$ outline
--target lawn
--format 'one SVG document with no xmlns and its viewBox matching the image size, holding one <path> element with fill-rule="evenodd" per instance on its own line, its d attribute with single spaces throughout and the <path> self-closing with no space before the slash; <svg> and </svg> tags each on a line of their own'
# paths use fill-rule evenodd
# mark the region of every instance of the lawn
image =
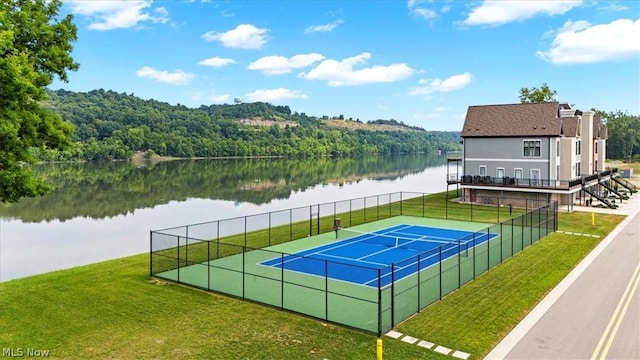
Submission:
<svg viewBox="0 0 640 360">
<path fill-rule="evenodd" d="M 284 359 L 373 359 L 376 353 L 376 336 L 295 314 L 221 295 L 208 293 L 148 278 L 149 256 L 144 254 L 0 283 L 0 343 L 3 348 L 49 350 L 52 357 L 81 358 L 145 358 Z M 470 353 L 472 358 L 477 359 L 488 353 L 536 304 L 549 291 L 625 217 L 598 214 L 596 225 L 591 226 L 591 213 L 561 213 L 559 226 L 560 230 L 598 234 L 601 238 L 583 237 L 558 233 L 552 234 L 426 309 L 399 326 L 398 330 L 418 338 Z M 384 337 L 384 359 L 452 359 L 432 351 Z"/>
</svg>

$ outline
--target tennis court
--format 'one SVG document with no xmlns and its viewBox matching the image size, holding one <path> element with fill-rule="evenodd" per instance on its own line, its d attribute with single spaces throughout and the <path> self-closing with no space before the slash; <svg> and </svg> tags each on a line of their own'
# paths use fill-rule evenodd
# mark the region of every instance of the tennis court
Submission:
<svg viewBox="0 0 640 360">
<path fill-rule="evenodd" d="M 405 224 L 400 224 L 372 232 L 360 232 L 348 229 L 339 229 L 338 235 L 341 239 L 331 243 L 295 253 L 261 262 L 259 265 L 314 275 L 376 288 L 387 286 L 393 282 L 401 280 L 441 261 L 460 254 L 464 257 L 469 249 L 497 237 L 499 234 L 478 232 Z M 381 269 L 381 275 L 377 276 L 371 269 Z"/>
<path fill-rule="evenodd" d="M 536 203 L 537 207 L 517 210 L 513 217 L 504 218 L 509 208 L 460 204 L 452 205 L 451 215 L 446 207 L 439 218 L 432 208 L 427 196 L 411 197 L 405 193 L 389 194 L 261 214 L 152 231 L 150 238 L 150 274 L 155 277 L 276 307 L 381 335 L 417 312 L 530 246 L 557 228 L 557 202 Z M 331 227 L 340 224 L 337 234 Z"/>
</svg>

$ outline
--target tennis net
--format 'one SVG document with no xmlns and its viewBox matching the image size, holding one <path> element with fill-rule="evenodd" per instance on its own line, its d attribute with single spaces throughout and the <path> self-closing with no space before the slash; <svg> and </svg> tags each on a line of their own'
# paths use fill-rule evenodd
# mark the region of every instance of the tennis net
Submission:
<svg viewBox="0 0 640 360">
<path fill-rule="evenodd" d="M 347 240 L 352 240 L 353 243 L 360 242 L 374 244 L 387 247 L 409 249 L 421 251 L 427 251 L 443 247 L 447 249 L 454 247 L 461 247 L 460 250 L 466 250 L 470 241 L 466 241 L 459 239 L 438 237 L 426 235 L 404 236 L 397 236 L 392 233 L 386 233 L 384 234 L 372 232 L 366 232 L 350 229 L 340 228 L 338 231 L 338 239 Z"/>
</svg>

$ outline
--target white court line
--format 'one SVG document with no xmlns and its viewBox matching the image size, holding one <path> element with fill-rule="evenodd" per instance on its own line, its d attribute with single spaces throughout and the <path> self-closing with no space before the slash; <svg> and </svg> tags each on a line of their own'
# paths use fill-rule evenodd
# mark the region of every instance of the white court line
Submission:
<svg viewBox="0 0 640 360">
<path fill-rule="evenodd" d="M 286 254 L 285 257 L 289 257 L 290 259 L 285 260 L 273 265 L 268 265 L 268 267 L 279 267 L 278 264 L 282 264 L 308 258 L 317 259 L 310 256 L 315 255 L 331 256 L 338 258 L 340 257 L 333 255 L 325 254 L 325 250 L 326 251 L 337 249 L 346 246 L 362 242 L 375 236 L 376 233 L 369 233 L 365 233 L 354 237 L 359 237 L 363 235 L 369 235 L 369 237 L 352 241 L 348 241 L 348 239 L 340 240 L 337 245 L 324 248 L 327 245 L 322 245 L 315 248 L 321 249 L 321 250 L 302 255 L 290 254 Z M 356 261 L 360 261 L 356 258 L 341 257 L 344 259 L 348 259 Z M 411 225 L 404 225 L 400 229 L 404 228 L 411 227 Z M 388 233 L 378 233 L 376 234 L 383 235 Z M 389 233 L 390 233 L 396 230 L 390 230 Z M 304 251 L 300 251 L 299 253 L 306 252 Z M 394 226 L 402 226 L 402 224 Z M 383 265 L 387 266 L 390 264 L 385 264 Z"/>
<path fill-rule="evenodd" d="M 403 277 L 398 279 L 394 279 L 396 282 L 408 277 L 413 276 L 416 272 L 413 272 Z M 379 279 L 375 278 L 371 280 L 361 284 L 365 285 L 368 285 L 378 280 Z M 425 258 L 421 258 L 420 260 L 421 264 L 423 260 L 429 259 L 438 255 L 439 254 L 434 254 Z M 399 268 L 400 270 L 418 263 L 419 262 L 415 261 L 405 266 Z M 384 278 L 389 277 L 391 276 L 391 272 L 390 272 L 379 277 L 381 281 Z M 426 270 L 429 267 L 433 266 L 437 264 L 437 262 L 434 262 L 434 263 L 425 268 L 417 270 L 420 271 Z M 445 260 L 449 258 L 446 258 L 442 260 Z M 456 255 L 451 255 L 454 256 Z"/>
<path fill-rule="evenodd" d="M 389 266 L 389 264 L 383 263 L 379 263 L 371 261 L 356 259 L 348 257 L 338 256 L 340 255 L 322 254 L 318 253 L 317 255 L 319 255 L 345 260 L 350 260 L 354 261 L 359 262 L 376 265 L 385 267 Z M 311 258 L 320 261 L 324 261 L 321 259 L 315 258 Z M 351 264 L 346 263 L 342 263 L 342 264 L 351 265 Z"/>
</svg>

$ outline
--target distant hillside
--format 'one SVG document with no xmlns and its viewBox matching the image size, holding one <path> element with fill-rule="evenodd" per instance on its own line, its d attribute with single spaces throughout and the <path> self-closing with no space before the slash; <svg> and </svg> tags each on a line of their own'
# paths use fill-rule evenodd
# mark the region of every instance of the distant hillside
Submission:
<svg viewBox="0 0 640 360">
<path fill-rule="evenodd" d="M 134 153 L 144 153 L 147 158 L 158 155 L 172 157 L 243 157 L 270 156 L 293 157 L 346 156 L 369 154 L 417 153 L 428 153 L 440 150 L 459 150 L 459 132 L 427 131 L 417 127 L 410 127 L 394 120 L 377 120 L 364 125 L 358 121 L 321 118 L 291 111 L 288 106 L 279 106 L 261 102 L 204 106 L 193 108 L 152 100 L 144 100 L 132 94 L 118 93 L 101 89 L 88 92 L 49 91 L 50 99 L 43 105 L 75 125 L 76 130 L 73 136 L 74 147 L 64 152 L 46 151 L 36 154 L 41 160 L 99 160 L 130 159 Z"/>
<path fill-rule="evenodd" d="M 405 125 L 404 123 L 393 120 L 380 120 L 368 121 L 367 123 L 363 123 L 360 121 L 337 119 L 329 119 L 324 122 L 330 127 L 342 128 L 355 131 L 356 130 L 379 131 L 425 131 L 423 128 Z"/>
</svg>

